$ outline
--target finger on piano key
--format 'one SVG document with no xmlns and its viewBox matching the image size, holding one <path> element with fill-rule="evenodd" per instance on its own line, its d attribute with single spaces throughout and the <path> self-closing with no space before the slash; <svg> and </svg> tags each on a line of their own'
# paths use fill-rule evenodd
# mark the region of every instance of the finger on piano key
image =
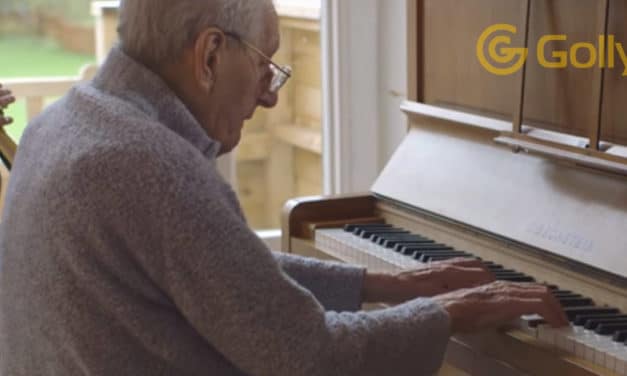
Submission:
<svg viewBox="0 0 627 376">
<path fill-rule="evenodd" d="M 540 325 L 537 332 L 539 340 L 545 343 L 569 354 L 583 358 L 591 362 L 604 367 L 608 364 L 617 364 L 616 355 L 625 352 L 619 345 L 612 341 L 609 337 L 597 335 L 593 332 L 579 327 L 572 327 L 555 329 L 547 325 Z"/>
</svg>

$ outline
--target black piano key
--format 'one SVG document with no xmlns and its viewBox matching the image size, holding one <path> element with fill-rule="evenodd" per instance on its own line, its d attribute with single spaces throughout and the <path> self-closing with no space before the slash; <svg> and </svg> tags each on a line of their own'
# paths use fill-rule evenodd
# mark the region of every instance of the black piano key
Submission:
<svg viewBox="0 0 627 376">
<path fill-rule="evenodd" d="M 367 228 L 359 227 L 355 227 L 354 231 L 353 229 L 353 234 L 362 237 L 364 232 L 369 231 L 383 231 L 388 230 L 388 231 L 393 229 L 393 227 L 365 227 Z"/>
<path fill-rule="evenodd" d="M 613 335 L 615 332 L 623 330 L 627 330 L 627 322 L 622 322 L 624 323 L 615 323 L 601 324 L 597 327 L 595 331 L 597 334 L 604 335 Z"/>
<path fill-rule="evenodd" d="M 427 249 L 429 250 L 424 250 L 414 251 L 408 254 L 409 255 L 414 258 L 419 259 L 421 256 L 426 255 L 435 255 L 456 254 L 462 254 L 466 252 L 447 249 Z"/>
<path fill-rule="evenodd" d="M 563 307 L 589 306 L 594 305 L 594 303 L 592 299 L 583 297 L 577 297 L 573 298 L 569 297 L 558 297 L 558 300 L 562 306 Z"/>
<path fill-rule="evenodd" d="M 489 270 L 503 270 L 504 268 L 502 265 L 496 264 L 489 262 L 484 262 L 484 264 L 487 268 Z"/>
<path fill-rule="evenodd" d="M 590 320 L 597 320 L 617 318 L 627 318 L 627 315 L 621 314 L 584 314 L 580 315 L 577 315 L 573 323 L 578 326 L 583 326 L 585 327 Z"/>
<path fill-rule="evenodd" d="M 399 245 L 417 245 L 435 243 L 435 241 L 429 239 L 417 237 L 412 238 L 406 237 L 407 238 L 393 239 L 388 239 L 381 245 L 388 248 L 395 248 Z"/>
<path fill-rule="evenodd" d="M 418 259 L 418 261 L 422 262 L 439 261 L 450 259 L 458 257 L 473 257 L 467 253 L 461 252 L 426 252 L 422 253 Z"/>
<path fill-rule="evenodd" d="M 432 240 L 428 240 L 428 241 L 406 242 L 402 242 L 396 243 L 394 247 L 394 251 L 401 253 L 403 253 L 405 248 L 419 247 L 428 245 L 437 244 Z"/>
<path fill-rule="evenodd" d="M 557 297 L 560 296 L 565 296 L 563 297 L 570 296 L 582 296 L 571 291 L 567 290 L 551 290 L 552 294 Z"/>
<path fill-rule="evenodd" d="M 393 236 L 387 236 L 385 234 L 381 235 L 378 235 L 370 239 L 377 244 L 382 246 L 384 245 L 386 241 L 400 239 L 399 237 Z"/>
<path fill-rule="evenodd" d="M 365 229 L 360 232 L 359 235 L 360 236 L 365 239 L 373 238 L 384 234 L 403 233 L 409 233 L 408 231 L 400 229 L 382 229 L 378 230 L 372 229 Z"/>
<path fill-rule="evenodd" d="M 613 336 L 613 340 L 616 342 L 626 342 L 627 345 L 627 330 L 620 330 L 622 331 L 617 331 Z"/>
<path fill-rule="evenodd" d="M 430 239 L 408 232 L 406 233 L 393 233 L 386 235 L 385 236 L 385 237 L 390 239 L 391 240 L 404 241 L 408 242 L 415 241 L 421 241 L 428 240 Z"/>
<path fill-rule="evenodd" d="M 512 282 L 534 282 L 535 280 L 533 277 L 526 275 L 522 273 L 510 273 L 512 272 L 506 273 L 501 273 L 497 272 L 493 272 L 494 275 L 497 280 L 507 281 Z"/>
<path fill-rule="evenodd" d="M 424 262 L 433 262 L 449 260 L 455 258 L 472 258 L 472 256 L 456 255 L 434 255 L 432 256 L 428 256 L 426 261 L 421 261 Z"/>
<path fill-rule="evenodd" d="M 358 233 L 362 231 L 369 230 L 378 230 L 391 229 L 395 228 L 391 225 L 387 224 L 382 224 L 380 225 L 359 225 L 351 226 L 353 234 L 354 233 Z"/>
<path fill-rule="evenodd" d="M 491 270 L 493 274 L 523 274 L 511 269 L 500 268 L 502 269 L 495 269 Z"/>
<path fill-rule="evenodd" d="M 409 231 L 401 229 L 389 229 L 391 230 L 384 231 L 380 230 L 374 231 L 372 231 L 372 235 L 371 240 L 375 241 L 381 238 L 392 239 L 400 238 L 412 235 Z M 368 230 L 365 231 L 368 232 Z"/>
<path fill-rule="evenodd" d="M 578 294 L 573 294 L 575 293 L 571 294 L 554 294 L 554 295 L 558 300 L 561 299 L 586 299 L 585 297 Z M 584 304 L 588 306 L 593 304 L 592 303 L 588 303 L 590 304 Z"/>
<path fill-rule="evenodd" d="M 418 252 L 422 251 L 441 250 L 453 251 L 455 250 L 451 247 L 444 244 L 433 243 L 431 244 L 426 244 L 422 245 L 405 247 L 403 251 L 403 253 L 410 252 Z"/>
<path fill-rule="evenodd" d="M 625 315 L 614 315 L 613 317 L 607 318 L 598 318 L 587 320 L 584 326 L 587 329 L 591 330 L 595 330 L 599 325 L 604 324 L 623 323 L 627 322 L 627 316 Z"/>
<path fill-rule="evenodd" d="M 421 262 L 427 263 L 430 262 L 437 262 L 449 260 L 454 258 L 458 258 L 455 256 L 431 256 L 427 258 L 429 259 Z"/>
<path fill-rule="evenodd" d="M 391 229 L 395 228 L 395 227 L 386 223 L 381 223 L 383 224 L 363 225 L 355 225 L 353 228 L 353 232 L 357 231 L 372 230 L 378 230 Z"/>
<path fill-rule="evenodd" d="M 530 283 L 535 282 L 534 278 L 530 276 L 511 276 L 513 277 L 497 278 L 497 280 L 499 280 L 511 282 L 526 283 Z"/>
<path fill-rule="evenodd" d="M 386 227 L 391 227 L 391 225 L 383 223 L 371 223 L 367 224 L 346 224 L 343 229 L 347 232 L 353 232 L 357 228 L 364 228 L 379 227 L 383 227 L 388 226 Z"/>
<path fill-rule="evenodd" d="M 575 318 L 579 315 L 606 314 L 618 314 L 619 310 L 617 308 L 607 307 L 603 307 L 590 306 L 586 307 L 565 307 L 564 311 L 568 318 L 571 322 L 575 320 Z"/>
</svg>

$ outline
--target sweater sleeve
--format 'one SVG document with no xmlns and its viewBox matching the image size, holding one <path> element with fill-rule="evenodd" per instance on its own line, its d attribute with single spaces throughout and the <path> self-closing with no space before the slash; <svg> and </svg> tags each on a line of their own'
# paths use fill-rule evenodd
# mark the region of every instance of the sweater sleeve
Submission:
<svg viewBox="0 0 627 376">
<path fill-rule="evenodd" d="M 362 304 L 361 293 L 365 269 L 360 267 L 346 265 L 336 262 L 323 261 L 289 254 L 274 252 L 274 255 L 282 270 L 299 284 L 311 292 L 327 311 L 356 311 L 360 309 Z"/>
<path fill-rule="evenodd" d="M 133 152 L 117 153 L 106 157 L 107 163 L 87 164 L 81 170 L 82 189 L 90 198 L 90 204 L 110 231 L 125 239 L 138 265 L 170 299 L 174 307 L 209 344 L 246 374 L 282 376 L 377 375 L 415 376 L 435 373 L 441 363 L 449 335 L 449 317 L 439 305 L 428 299 L 418 299 L 396 307 L 373 312 L 344 312 L 326 311 L 313 294 L 284 273 L 274 256 L 247 226 L 232 205 L 231 191 L 213 169 L 192 154 L 164 157 L 154 151 L 141 152 L 141 144 Z M 302 285 L 310 288 L 327 304 L 341 306 L 336 300 L 346 296 L 355 305 L 355 292 L 359 283 L 358 271 L 339 267 L 314 264 L 319 273 L 311 273 L 300 259 L 283 262 L 289 272 L 301 276 Z M 352 284 L 344 290 L 337 285 L 343 280 Z M 326 288 L 339 291 L 322 292 Z"/>
</svg>

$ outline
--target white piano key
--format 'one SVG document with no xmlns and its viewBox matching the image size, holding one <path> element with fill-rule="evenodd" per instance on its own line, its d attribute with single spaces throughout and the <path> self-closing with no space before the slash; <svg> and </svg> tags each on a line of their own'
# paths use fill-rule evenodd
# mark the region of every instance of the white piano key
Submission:
<svg viewBox="0 0 627 376">
<path fill-rule="evenodd" d="M 579 338 L 576 340 L 575 347 L 575 355 L 580 358 L 583 359 L 585 358 L 585 353 L 586 355 L 587 348 L 590 348 L 590 345 L 587 343 L 585 338 Z M 592 349 L 588 351 L 593 351 Z"/>
<path fill-rule="evenodd" d="M 538 320 L 543 318 L 536 314 L 531 315 L 525 315 L 520 318 L 516 321 L 515 326 L 519 328 L 524 332 L 529 335 L 536 338 L 538 337 L 538 327 L 533 327 L 528 324 L 533 320 Z"/>
<path fill-rule="evenodd" d="M 555 346 L 556 344 L 555 329 L 551 327 L 548 325 L 539 325 L 538 328 L 538 338 L 539 340 L 551 345 Z"/>
<path fill-rule="evenodd" d="M 605 362 L 603 366 L 608 369 L 614 371 L 616 366 L 616 358 L 617 354 L 615 351 L 611 351 L 605 354 Z"/>
<path fill-rule="evenodd" d="M 606 355 L 617 349 L 617 345 L 610 337 L 604 336 L 595 335 L 592 344 L 594 348 L 594 357 L 593 362 L 600 366 L 605 366 L 607 359 Z"/>
<path fill-rule="evenodd" d="M 619 375 L 623 376 L 627 376 L 627 355 L 625 354 L 620 354 L 616 356 L 614 372 L 615 372 Z"/>
<path fill-rule="evenodd" d="M 595 349 L 593 343 L 589 342 L 587 342 L 586 345 L 586 350 L 584 355 L 584 359 L 592 363 L 594 363 L 595 357 Z"/>
<path fill-rule="evenodd" d="M 571 327 L 555 329 L 556 346 L 560 349 L 570 354 L 575 354 L 575 339 L 577 336 L 577 332 L 575 328 Z"/>
</svg>

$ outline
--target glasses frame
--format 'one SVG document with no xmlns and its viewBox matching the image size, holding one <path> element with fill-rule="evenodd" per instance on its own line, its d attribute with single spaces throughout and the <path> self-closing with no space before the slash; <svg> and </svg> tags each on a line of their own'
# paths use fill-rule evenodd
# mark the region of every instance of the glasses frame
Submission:
<svg viewBox="0 0 627 376">
<path fill-rule="evenodd" d="M 232 32 L 224 31 L 223 33 L 228 36 L 232 37 L 245 46 L 261 56 L 269 63 L 273 76 L 269 89 L 269 91 L 273 93 L 277 93 L 286 83 L 291 78 L 292 72 L 292 68 L 288 65 L 284 65 L 282 66 L 276 63 L 269 57 L 265 54 L 258 48 L 251 43 L 247 41 L 237 34 Z"/>
</svg>

